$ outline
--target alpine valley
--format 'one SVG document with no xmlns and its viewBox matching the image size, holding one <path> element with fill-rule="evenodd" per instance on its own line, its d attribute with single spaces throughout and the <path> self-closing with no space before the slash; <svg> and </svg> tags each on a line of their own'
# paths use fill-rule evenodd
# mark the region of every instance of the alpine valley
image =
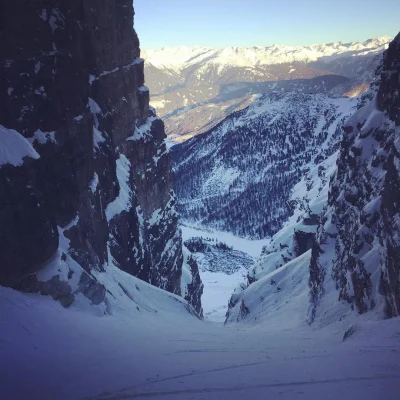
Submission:
<svg viewBox="0 0 400 400">
<path fill-rule="evenodd" d="M 1 3 L 0 101 L 0 397 L 11 400 L 107 400 L 152 398 L 175 399 L 257 399 L 398 400 L 400 383 L 400 34 L 393 39 L 386 36 L 359 42 L 293 47 L 284 45 L 244 48 L 175 47 L 141 51 L 134 25 L 135 10 L 131 0 L 17 0 Z"/>
</svg>

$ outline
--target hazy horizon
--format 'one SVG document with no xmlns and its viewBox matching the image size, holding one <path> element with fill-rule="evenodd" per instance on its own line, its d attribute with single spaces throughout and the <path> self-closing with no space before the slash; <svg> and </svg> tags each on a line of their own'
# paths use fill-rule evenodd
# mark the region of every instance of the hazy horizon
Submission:
<svg viewBox="0 0 400 400">
<path fill-rule="evenodd" d="M 152 47 L 153 48 L 144 47 L 141 42 L 141 51 L 150 51 L 159 50 L 165 48 L 209 48 L 213 49 L 226 48 L 233 48 L 237 47 L 244 48 L 253 48 L 251 47 L 266 48 L 276 46 L 299 47 L 308 47 L 322 45 L 328 45 L 334 43 L 341 43 L 345 44 L 354 43 L 363 43 L 370 40 L 387 37 L 393 40 L 395 35 L 382 34 L 374 37 L 369 37 L 364 39 L 358 40 L 354 40 L 346 41 L 336 40 L 327 42 L 323 42 L 313 43 L 305 45 L 295 45 L 281 42 L 279 43 L 274 43 L 266 45 L 262 44 L 257 44 L 245 46 L 228 45 L 226 46 L 207 46 L 198 44 L 188 45 L 178 45 L 170 46 Z M 400 34 L 400 28 L 399 31 Z"/>
</svg>

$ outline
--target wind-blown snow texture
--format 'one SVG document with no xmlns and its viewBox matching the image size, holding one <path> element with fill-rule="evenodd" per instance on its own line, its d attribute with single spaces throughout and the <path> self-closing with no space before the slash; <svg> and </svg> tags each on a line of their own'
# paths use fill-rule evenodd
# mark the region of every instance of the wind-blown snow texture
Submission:
<svg viewBox="0 0 400 400">
<path fill-rule="evenodd" d="M 244 110 L 234 113 L 213 129 L 178 146 L 173 149 L 175 188 L 179 201 L 182 218 L 191 223 L 195 222 L 231 232 L 241 236 L 249 236 L 253 238 L 264 238 L 275 234 L 293 211 L 288 203 L 291 189 L 311 167 L 331 156 L 338 148 L 343 121 L 352 113 L 357 103 L 355 99 L 343 98 L 333 99 L 321 94 L 279 93 L 272 93 L 254 98 L 253 104 Z"/>
<path fill-rule="evenodd" d="M 107 313 L 108 289 L 101 283 L 108 266 L 114 265 L 127 272 L 169 292 L 180 295 L 183 259 L 181 235 L 170 176 L 170 158 L 165 143 L 164 125 L 149 105 L 149 91 L 144 85 L 144 61 L 140 56 L 139 42 L 133 27 L 133 1 L 123 0 L 102 2 L 80 1 L 67 2 L 49 1 L 26 2 L 18 1 L 1 3 L 0 13 L 4 18 L 1 31 L 6 32 L 0 51 L 1 66 L 0 101 L 0 284 L 27 291 L 48 294 L 67 307 L 82 295 L 95 305 L 101 304 Z M 201 282 L 195 262 L 189 270 L 193 281 L 184 295 L 201 315 Z"/>
</svg>

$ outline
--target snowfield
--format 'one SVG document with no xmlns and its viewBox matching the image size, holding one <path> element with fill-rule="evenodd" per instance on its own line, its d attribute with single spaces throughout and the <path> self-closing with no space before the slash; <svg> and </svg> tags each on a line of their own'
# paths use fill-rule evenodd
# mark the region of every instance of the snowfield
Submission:
<svg viewBox="0 0 400 400">
<path fill-rule="evenodd" d="M 140 311 L 122 291 L 116 291 L 118 284 L 112 290 L 115 300 L 110 296 L 113 315 L 97 316 L 88 310 L 63 308 L 56 302 L 47 297 L 24 294 L 0 287 L 1 315 L 0 346 L 0 390 L 4 399 L 11 400 L 39 399 L 44 400 L 105 400 L 150 398 L 171 399 L 280 399 L 375 400 L 379 399 L 396 400 L 400 389 L 400 318 L 376 322 L 367 320 L 365 316 L 356 318 L 356 322 L 342 321 L 325 329 L 315 330 L 306 325 L 295 329 L 278 328 L 266 320 L 256 326 L 241 323 L 225 327 L 219 324 L 200 320 L 188 313 L 183 300 L 144 283 L 119 271 L 115 271 L 112 279 L 119 280 L 136 301 L 143 302 Z M 345 331 L 352 326 L 346 340 L 342 342 Z"/>
</svg>

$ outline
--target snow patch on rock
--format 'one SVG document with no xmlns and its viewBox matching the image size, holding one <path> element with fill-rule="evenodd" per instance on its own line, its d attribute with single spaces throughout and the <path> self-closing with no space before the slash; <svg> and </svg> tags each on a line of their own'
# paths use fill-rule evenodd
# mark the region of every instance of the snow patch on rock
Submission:
<svg viewBox="0 0 400 400">
<path fill-rule="evenodd" d="M 40 159 L 39 155 L 28 140 L 15 130 L 7 128 L 0 124 L 0 167 L 7 164 L 10 164 L 14 166 L 22 166 L 24 161 L 25 157 L 36 159 Z"/>
</svg>

